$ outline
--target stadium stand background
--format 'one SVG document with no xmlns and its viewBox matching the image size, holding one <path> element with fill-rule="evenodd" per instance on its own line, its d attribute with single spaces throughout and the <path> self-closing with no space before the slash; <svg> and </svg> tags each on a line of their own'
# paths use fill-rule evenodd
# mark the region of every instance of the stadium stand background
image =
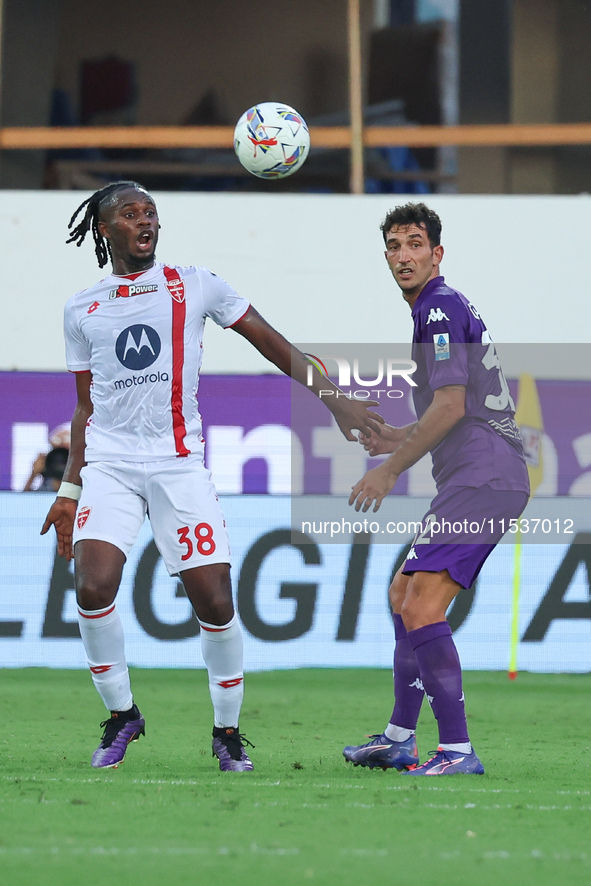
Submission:
<svg viewBox="0 0 591 886">
<path fill-rule="evenodd" d="M 4 127 L 111 123 L 129 125 L 233 124 L 243 110 L 257 100 L 286 99 L 311 121 L 345 122 L 347 111 L 347 0 L 302 0 L 296 7 L 259 0 L 237 6 L 229 0 L 170 0 L 165 7 L 151 0 L 140 17 L 135 6 L 111 0 L 3 0 L 1 122 Z M 582 0 L 360 0 L 364 105 L 383 109 L 376 122 L 527 124 L 589 123 L 591 7 Z M 590 144 L 562 144 L 524 147 L 490 146 L 443 152 L 428 147 L 412 152 L 430 189 L 466 193 L 576 193 L 587 190 L 591 168 Z M 142 151 L 130 132 L 128 159 L 169 164 L 169 172 L 151 172 L 150 188 L 198 189 L 258 186 L 253 179 L 231 180 L 226 159 L 192 151 L 169 154 Z M 105 159 L 91 149 L 77 155 L 39 151 L 3 151 L 0 162 L 0 188 L 92 187 L 92 176 L 56 168 L 56 161 Z M 289 181 L 288 188 L 347 191 L 347 158 L 342 153 L 323 164 L 312 158 L 304 175 Z M 409 191 L 416 171 L 404 152 L 402 157 L 372 158 L 374 174 L 395 167 Z M 199 174 L 172 174 L 171 163 L 189 161 L 200 167 Z"/>
</svg>

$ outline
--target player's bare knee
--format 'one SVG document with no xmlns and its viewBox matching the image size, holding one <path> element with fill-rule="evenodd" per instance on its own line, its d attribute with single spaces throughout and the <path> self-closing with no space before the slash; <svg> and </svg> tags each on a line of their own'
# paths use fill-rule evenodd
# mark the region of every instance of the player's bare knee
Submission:
<svg viewBox="0 0 591 886">
<path fill-rule="evenodd" d="M 225 625 L 232 620 L 234 613 L 234 608 L 232 598 L 228 599 L 226 595 L 219 597 L 211 596 L 199 599 L 193 603 L 193 607 L 199 620 L 206 623 L 216 625 Z"/>
<path fill-rule="evenodd" d="M 392 610 L 396 613 L 401 613 L 408 586 L 409 576 L 403 575 L 399 570 L 394 577 L 389 589 L 389 599 Z"/>
<path fill-rule="evenodd" d="M 188 597 L 198 618 L 202 621 L 212 624 L 226 624 L 232 619 L 234 612 L 232 590 L 229 573 L 229 568 L 224 564 L 218 564 L 214 567 L 200 567 L 184 572 L 181 576 Z"/>
<path fill-rule="evenodd" d="M 417 596 L 407 593 L 401 603 L 399 611 L 407 631 L 416 629 L 419 625 L 418 623 L 423 615 L 421 606 Z"/>
<path fill-rule="evenodd" d="M 88 611 L 104 609 L 112 604 L 117 593 L 117 589 L 98 581 L 86 577 L 83 581 L 77 582 L 76 595 L 78 606 L 83 609 Z"/>
</svg>

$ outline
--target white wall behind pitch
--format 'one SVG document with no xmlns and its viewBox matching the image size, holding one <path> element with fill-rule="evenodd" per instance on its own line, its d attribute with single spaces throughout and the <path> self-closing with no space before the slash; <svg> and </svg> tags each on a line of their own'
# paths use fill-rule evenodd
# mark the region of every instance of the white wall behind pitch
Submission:
<svg viewBox="0 0 591 886">
<path fill-rule="evenodd" d="M 391 278 L 385 262 L 379 224 L 390 207 L 407 200 L 403 195 L 273 195 L 271 183 L 268 194 L 156 193 L 162 228 L 157 257 L 170 263 L 206 265 L 226 279 L 291 341 L 358 342 L 409 341 L 412 328 L 410 314 Z M 591 196 L 433 196 L 427 200 L 443 219 L 444 273 L 449 284 L 463 291 L 478 308 L 497 342 L 589 342 L 591 327 L 591 306 L 587 278 L 591 208 Z M 68 219 L 87 193 L 1 191 L 0 202 L 3 295 L 0 301 L 0 370 L 65 370 L 62 331 L 62 308 L 69 295 L 96 282 L 105 273 L 98 270 L 90 237 L 80 248 L 65 245 Z M 270 372 L 272 367 L 235 333 L 218 330 L 211 322 L 206 333 L 204 368 L 205 373 Z"/>
</svg>

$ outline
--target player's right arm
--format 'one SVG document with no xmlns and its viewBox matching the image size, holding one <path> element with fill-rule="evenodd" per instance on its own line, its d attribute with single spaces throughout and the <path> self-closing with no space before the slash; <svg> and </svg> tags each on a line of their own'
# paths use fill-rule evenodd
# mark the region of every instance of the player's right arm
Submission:
<svg viewBox="0 0 591 886">
<path fill-rule="evenodd" d="M 77 403 L 72 420 L 70 452 L 62 481 L 81 486 L 80 472 L 85 463 L 85 429 L 93 410 L 90 394 L 92 375 L 90 371 L 76 372 Z M 58 554 L 69 560 L 73 558 L 72 537 L 77 505 L 76 500 L 58 495 L 50 508 L 40 533 L 45 534 L 53 524 L 57 532 Z"/>
</svg>

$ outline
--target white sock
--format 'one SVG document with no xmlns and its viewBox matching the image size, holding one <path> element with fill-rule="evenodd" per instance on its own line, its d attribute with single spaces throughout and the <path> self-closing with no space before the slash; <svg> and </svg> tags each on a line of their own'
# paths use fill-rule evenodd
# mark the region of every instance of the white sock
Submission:
<svg viewBox="0 0 591 886">
<path fill-rule="evenodd" d="M 385 730 L 384 734 L 393 741 L 402 742 L 407 740 L 410 736 L 414 734 L 414 730 L 409 729 L 397 726 L 393 724 L 389 723 Z"/>
<path fill-rule="evenodd" d="M 244 693 L 243 678 L 243 651 L 242 632 L 235 614 L 228 624 L 220 626 L 199 621 L 201 629 L 200 633 L 202 654 L 208 671 L 210 693 L 214 711 L 214 726 L 219 727 L 237 727 Z"/>
<path fill-rule="evenodd" d="M 462 743 L 440 744 L 439 747 L 443 750 L 451 751 L 461 753 L 468 754 L 472 753 L 472 746 L 470 742 Z"/>
<path fill-rule="evenodd" d="M 133 699 L 125 656 L 123 628 L 116 606 L 113 604 L 109 607 L 97 610 L 84 610 L 78 607 L 78 620 L 81 637 L 84 645 L 93 682 L 105 705 L 109 711 L 121 711 L 130 709 L 133 704 Z"/>
</svg>

